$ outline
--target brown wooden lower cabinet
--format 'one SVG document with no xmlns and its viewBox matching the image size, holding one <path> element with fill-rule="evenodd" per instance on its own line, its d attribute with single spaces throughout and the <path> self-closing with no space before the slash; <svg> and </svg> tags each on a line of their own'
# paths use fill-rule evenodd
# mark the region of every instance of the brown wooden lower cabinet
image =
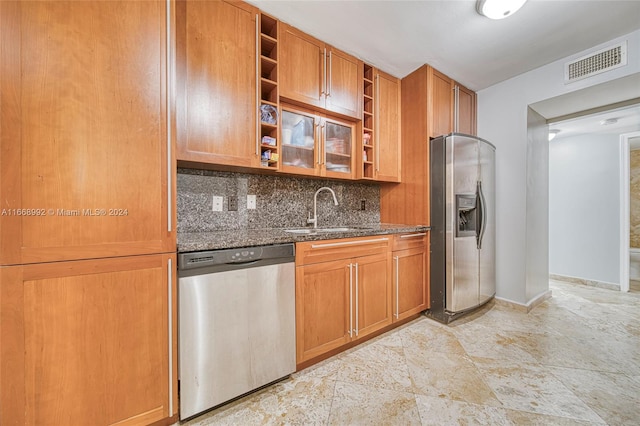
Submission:
<svg viewBox="0 0 640 426">
<path fill-rule="evenodd" d="M 398 321 L 423 311 L 429 308 L 429 290 L 428 279 L 429 255 L 428 232 L 394 235 L 393 258 L 393 321 Z"/>
<path fill-rule="evenodd" d="M 1 425 L 144 425 L 171 418 L 177 410 L 177 366 L 175 254 L 155 255 L 0 267 L 0 381 L 0 421 Z"/>
<path fill-rule="evenodd" d="M 349 260 L 339 260 L 304 266 L 296 267 L 296 326 L 297 340 L 296 344 L 297 364 L 305 361 L 348 343 L 351 339 L 351 304 Z"/>
<path fill-rule="evenodd" d="M 373 236 L 364 238 L 355 238 L 301 243 L 297 244 L 296 265 L 296 309 L 297 363 L 299 364 L 346 345 L 383 328 L 392 323 L 391 288 L 391 253 L 390 248 L 391 236 Z"/>
</svg>

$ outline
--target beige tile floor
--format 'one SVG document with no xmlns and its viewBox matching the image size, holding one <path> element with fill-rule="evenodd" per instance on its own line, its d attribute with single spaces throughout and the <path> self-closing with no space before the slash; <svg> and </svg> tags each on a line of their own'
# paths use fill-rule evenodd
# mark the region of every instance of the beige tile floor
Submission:
<svg viewBox="0 0 640 426">
<path fill-rule="evenodd" d="M 640 425 L 640 292 L 634 291 L 628 293 L 551 281 L 553 296 L 528 314 L 491 303 L 480 311 L 447 326 L 422 317 L 406 325 L 294 375 L 289 379 L 185 423 L 190 426 L 287 424 L 302 425 L 485 425 Z"/>
</svg>

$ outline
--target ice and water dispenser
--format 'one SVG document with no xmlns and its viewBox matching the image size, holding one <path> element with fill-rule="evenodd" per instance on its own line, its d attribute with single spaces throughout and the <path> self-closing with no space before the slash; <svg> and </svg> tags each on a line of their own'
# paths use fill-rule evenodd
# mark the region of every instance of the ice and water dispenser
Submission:
<svg viewBox="0 0 640 426">
<path fill-rule="evenodd" d="M 456 230 L 456 237 L 461 237 L 476 236 L 477 211 L 476 194 L 456 194 L 457 223 Z"/>
</svg>

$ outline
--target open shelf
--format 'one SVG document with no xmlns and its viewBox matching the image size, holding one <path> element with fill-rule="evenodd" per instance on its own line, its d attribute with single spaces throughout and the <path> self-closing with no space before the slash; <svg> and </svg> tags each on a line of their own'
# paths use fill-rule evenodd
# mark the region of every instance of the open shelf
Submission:
<svg viewBox="0 0 640 426">
<path fill-rule="evenodd" d="M 259 72 L 260 98 L 259 102 L 261 106 L 266 105 L 274 107 L 277 112 L 277 116 L 276 123 L 260 122 L 260 141 L 261 163 L 262 167 L 277 170 L 279 169 L 280 159 L 280 144 L 279 140 L 280 120 L 279 90 L 278 83 L 279 79 L 278 74 L 278 29 L 279 21 L 275 18 L 262 13 L 259 16 L 260 35 L 259 40 L 260 45 L 259 48 L 260 53 L 259 64 L 260 68 Z M 264 142 L 265 138 L 276 142 L 272 145 Z"/>
<path fill-rule="evenodd" d="M 375 123 L 375 94 L 374 69 L 371 65 L 363 64 L 363 118 L 362 125 L 363 129 L 361 137 L 362 145 L 361 144 L 362 160 L 362 178 L 369 179 L 373 179 L 375 171 L 374 161 L 375 151 L 374 146 L 376 142 L 374 133 Z"/>
<path fill-rule="evenodd" d="M 277 65 L 278 65 L 277 61 L 267 57 L 261 56 L 261 78 L 263 79 L 270 80 L 276 82 L 278 81 L 277 73 L 278 69 Z"/>
<path fill-rule="evenodd" d="M 308 147 L 300 145 L 295 145 L 283 144 L 282 146 L 283 148 L 299 150 L 306 151 L 314 151 L 314 147 Z"/>
<path fill-rule="evenodd" d="M 265 14 L 261 14 L 261 35 L 269 37 L 273 39 L 277 39 L 278 29 L 278 20 L 275 18 Z"/>
<path fill-rule="evenodd" d="M 338 153 L 332 152 L 326 152 L 326 155 L 329 156 L 338 157 L 349 158 L 349 159 L 351 158 L 351 154 Z"/>
</svg>

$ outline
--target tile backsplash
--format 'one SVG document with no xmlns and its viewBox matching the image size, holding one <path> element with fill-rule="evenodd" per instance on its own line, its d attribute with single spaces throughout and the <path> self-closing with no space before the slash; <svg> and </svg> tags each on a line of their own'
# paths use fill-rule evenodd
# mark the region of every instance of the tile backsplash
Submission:
<svg viewBox="0 0 640 426">
<path fill-rule="evenodd" d="M 178 232 L 203 232 L 221 230 L 250 228 L 250 229 L 273 228 L 305 227 L 308 215 L 313 212 L 313 199 L 315 191 L 321 187 L 326 186 L 334 190 L 339 204 L 335 207 L 330 193 L 326 190 L 318 194 L 317 210 L 319 227 L 330 226 L 376 224 L 380 222 L 379 194 L 379 185 L 374 183 L 365 183 L 281 176 L 260 175 L 188 169 L 178 169 L 177 182 L 177 200 Z M 213 195 L 223 197 L 223 211 L 212 212 Z M 256 195 L 256 210 L 247 210 L 247 195 Z M 228 211 L 230 195 L 236 197 L 238 206 L 237 211 Z M 365 210 L 361 210 L 362 200 L 365 205 Z"/>
</svg>

